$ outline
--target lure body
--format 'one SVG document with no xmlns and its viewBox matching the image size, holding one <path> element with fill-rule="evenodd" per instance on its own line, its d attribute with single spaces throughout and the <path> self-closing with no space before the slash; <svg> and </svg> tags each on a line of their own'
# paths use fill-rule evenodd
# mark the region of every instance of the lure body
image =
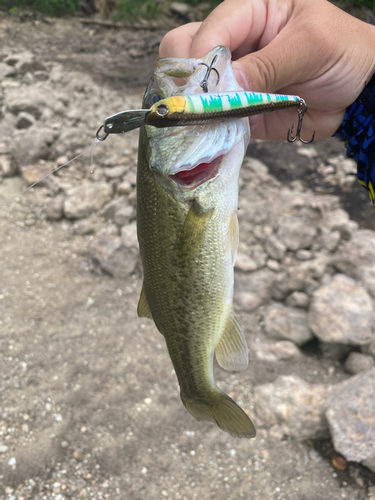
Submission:
<svg viewBox="0 0 375 500">
<path fill-rule="evenodd" d="M 144 125 L 151 125 L 158 128 L 181 126 L 214 124 L 226 120 L 230 120 L 294 107 L 298 108 L 298 112 L 304 114 L 307 108 L 304 100 L 298 96 L 283 95 L 240 91 L 230 92 L 204 93 L 185 95 L 174 95 L 158 101 L 149 109 L 129 110 L 117 113 L 105 119 L 104 124 L 98 131 L 97 138 L 102 141 L 111 133 L 123 133 L 140 127 Z M 105 138 L 98 135 L 103 127 L 106 134 Z"/>
<path fill-rule="evenodd" d="M 205 93 L 183 96 L 172 96 L 155 103 L 145 117 L 146 124 L 160 128 L 172 126 L 182 126 L 214 123 L 224 120 L 234 119 L 294 107 L 298 107 L 305 102 L 301 98 L 297 96 L 270 94 L 243 91 L 239 92 Z"/>
</svg>

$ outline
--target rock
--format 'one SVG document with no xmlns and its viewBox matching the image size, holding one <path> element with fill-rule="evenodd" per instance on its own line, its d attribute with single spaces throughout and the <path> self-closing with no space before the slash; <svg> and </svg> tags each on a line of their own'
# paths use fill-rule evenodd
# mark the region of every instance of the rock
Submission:
<svg viewBox="0 0 375 500">
<path fill-rule="evenodd" d="M 327 418 L 335 450 L 339 452 L 349 461 L 360 462 L 366 460 L 374 461 L 375 457 L 375 368 L 358 374 L 344 382 L 337 384 L 325 404 Z"/>
<path fill-rule="evenodd" d="M 112 179 L 119 178 L 121 177 L 127 172 L 128 168 L 129 167 L 123 166 L 117 166 L 109 168 L 104 168 L 104 173 L 107 178 Z"/>
<path fill-rule="evenodd" d="M 328 426 L 324 414 L 325 407 L 324 405 L 331 391 L 333 386 L 318 384 L 309 384 L 295 375 L 278 377 L 274 383 L 257 386 L 254 389 L 254 396 L 253 396 L 256 412 L 265 423 L 270 426 L 277 425 L 282 425 L 285 434 L 299 440 L 327 437 L 328 433 Z"/>
<path fill-rule="evenodd" d="M 45 110 L 48 109 L 59 116 L 63 116 L 66 112 L 66 108 L 63 102 L 65 99 L 61 97 L 48 86 L 39 84 L 35 84 L 14 89 L 8 89 L 6 93 L 5 106 L 6 110 L 15 115 L 17 115 L 22 112 L 32 115 L 35 120 L 40 120 Z"/>
<path fill-rule="evenodd" d="M 290 217 L 279 224 L 277 235 L 289 250 L 296 251 L 300 249 L 310 248 L 316 235 L 316 228 L 311 225 L 306 223 L 306 220 L 298 219 L 295 217 Z"/>
<path fill-rule="evenodd" d="M 94 212 L 100 210 L 111 198 L 111 188 L 106 182 L 92 183 L 87 182 L 68 191 L 64 204 L 64 212 L 66 217 L 70 219 L 78 219 L 87 217 Z"/>
<path fill-rule="evenodd" d="M 118 185 L 117 190 L 117 194 L 121 196 L 122 195 L 126 195 L 130 194 L 132 190 L 132 186 L 129 181 L 124 181 L 120 184 Z"/>
<path fill-rule="evenodd" d="M 175 13 L 184 18 L 188 18 L 188 16 L 191 11 L 191 7 L 187 4 L 183 2 L 172 2 L 170 6 L 170 8 L 171 12 Z"/>
<path fill-rule="evenodd" d="M 280 341 L 272 343 L 267 343 L 253 342 L 250 346 L 250 350 L 255 353 L 256 358 L 262 361 L 274 362 L 280 360 L 284 360 L 299 357 L 302 355 L 300 350 L 293 342 L 289 341 Z"/>
<path fill-rule="evenodd" d="M 375 337 L 370 343 L 365 345 L 361 346 L 361 351 L 362 353 L 370 355 L 375 358 Z"/>
<path fill-rule="evenodd" d="M 368 291 L 375 297 L 375 232 L 370 230 L 358 230 L 353 235 L 350 241 L 346 242 L 339 250 L 334 260 L 334 264 L 337 269 L 357 280 L 361 281 Z"/>
<path fill-rule="evenodd" d="M 266 333 L 272 338 L 294 341 L 293 342 L 298 345 L 303 345 L 314 337 L 313 336 L 307 325 L 307 314 L 304 310 L 292 307 L 287 307 L 281 304 L 273 303 L 267 307 L 264 317 Z"/>
<path fill-rule="evenodd" d="M 135 210 L 133 206 L 129 202 L 128 198 L 124 197 L 120 197 L 110 202 L 105 206 L 101 212 L 101 215 L 109 219 L 114 221 L 117 226 L 121 227 L 125 225 L 130 223 L 135 217 Z"/>
<path fill-rule="evenodd" d="M 295 291 L 287 297 L 286 301 L 286 305 L 293 307 L 297 307 L 305 309 L 309 308 L 308 307 L 310 302 L 310 298 L 306 293 L 302 292 Z"/>
<path fill-rule="evenodd" d="M 322 246 L 330 252 L 334 252 L 336 251 L 341 238 L 341 235 L 339 231 L 331 231 L 324 227 L 322 227 L 321 230 L 321 234 L 319 239 L 320 239 Z"/>
<path fill-rule="evenodd" d="M 251 293 L 256 295 L 260 299 L 260 303 L 264 303 L 268 301 L 270 297 L 272 284 L 274 276 L 273 272 L 267 268 L 262 268 L 250 273 L 236 273 L 234 288 L 236 296 L 241 293 Z"/>
<path fill-rule="evenodd" d="M 138 259 L 138 255 L 125 246 L 121 237 L 110 233 L 103 233 L 100 237 L 94 240 L 89 247 L 89 253 L 92 259 L 99 264 L 104 271 L 116 278 L 124 279 L 134 272 Z"/>
<path fill-rule="evenodd" d="M 301 249 L 296 252 L 296 258 L 301 261 L 311 260 L 313 257 L 313 255 L 311 251 L 305 249 Z"/>
<path fill-rule="evenodd" d="M 264 244 L 264 248 L 266 252 L 269 257 L 275 260 L 282 260 L 286 252 L 286 247 L 283 243 L 276 235 L 272 234 L 265 239 Z"/>
<path fill-rule="evenodd" d="M 374 457 L 362 461 L 362 465 L 363 465 L 369 469 L 374 473 L 375 473 L 375 457 Z M 372 487 L 372 493 L 368 498 L 368 500 L 375 500 L 375 487 Z"/>
<path fill-rule="evenodd" d="M 74 232 L 74 233 L 82 236 L 94 234 L 99 230 L 102 223 L 101 222 L 99 218 L 94 215 L 86 219 L 81 219 L 76 221 L 73 226 Z"/>
<path fill-rule="evenodd" d="M 135 221 L 121 228 L 121 237 L 124 245 L 128 248 L 133 249 L 137 252 L 138 252 L 139 247 L 137 235 L 137 228 L 136 223 Z"/>
<path fill-rule="evenodd" d="M 374 357 L 357 352 L 351 352 L 345 362 L 345 369 L 348 373 L 355 374 L 359 373 L 363 371 L 371 369 L 374 365 Z"/>
<path fill-rule="evenodd" d="M 336 275 L 328 285 L 324 285 L 314 292 L 308 315 L 308 322 L 315 335 L 323 342 L 359 345 L 365 344 L 370 342 L 372 338 L 371 328 L 373 320 L 373 309 L 371 300 L 365 289 L 357 282 L 345 275 Z"/>
<path fill-rule="evenodd" d="M 238 310 L 247 311 L 253 311 L 262 304 L 262 300 L 256 293 L 250 292 L 234 292 L 234 301 Z"/>
<path fill-rule="evenodd" d="M 13 137 L 12 149 L 12 153 L 17 163 L 21 166 L 38 162 L 41 159 L 47 159 L 51 153 L 51 146 L 54 144 L 56 136 L 53 130 L 46 128 L 38 128 L 34 126 L 26 130 L 17 130 Z"/>
<path fill-rule="evenodd" d="M 35 118 L 30 114 L 26 112 L 20 112 L 17 117 L 17 121 L 16 126 L 19 129 L 25 129 L 31 127 L 35 122 Z"/>
<path fill-rule="evenodd" d="M 310 275 L 308 267 L 300 265 L 301 266 L 294 266 L 290 268 L 286 271 L 277 276 L 274 281 L 272 287 L 272 297 L 277 300 L 282 300 L 286 298 L 291 292 L 296 291 L 304 291 L 306 286 L 307 281 Z"/>
<path fill-rule="evenodd" d="M 6 453 L 8 450 L 9 449 L 8 446 L 4 445 L 0 445 L 0 453 Z"/>
<path fill-rule="evenodd" d="M 268 259 L 266 263 L 266 266 L 271 270 L 275 272 L 278 272 L 280 269 L 280 263 L 277 261 L 272 259 Z"/>
<path fill-rule="evenodd" d="M 334 231 L 338 231 L 344 239 L 349 239 L 352 235 L 358 228 L 358 223 L 349 219 L 349 216 L 347 212 L 339 208 L 332 211 L 328 211 L 324 214 L 323 223 L 329 230 Z"/>
<path fill-rule="evenodd" d="M 53 171 L 53 165 L 49 163 L 42 163 L 34 165 L 28 165 L 21 168 L 22 176 L 28 186 L 37 183 L 41 186 L 48 186 L 56 180 L 53 176 L 54 175 L 46 176 Z"/>
<path fill-rule="evenodd" d="M 63 213 L 64 200 L 64 196 L 60 195 L 53 198 L 47 203 L 46 210 L 46 215 L 48 220 L 58 220 L 62 219 L 64 212 Z"/>
<path fill-rule="evenodd" d="M 244 272 L 248 272 L 256 270 L 259 267 L 256 261 L 244 253 L 240 252 L 237 255 L 235 263 L 235 268 L 240 271 Z"/>
</svg>

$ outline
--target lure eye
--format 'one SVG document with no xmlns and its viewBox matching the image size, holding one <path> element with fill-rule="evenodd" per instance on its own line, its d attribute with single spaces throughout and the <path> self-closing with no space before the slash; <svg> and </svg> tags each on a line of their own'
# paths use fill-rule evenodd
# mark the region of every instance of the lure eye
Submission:
<svg viewBox="0 0 375 500">
<path fill-rule="evenodd" d="M 162 95 L 161 97 L 160 94 L 156 93 L 150 93 L 144 100 L 144 107 L 149 108 L 151 108 L 153 105 L 154 104 L 162 99 Z"/>
</svg>

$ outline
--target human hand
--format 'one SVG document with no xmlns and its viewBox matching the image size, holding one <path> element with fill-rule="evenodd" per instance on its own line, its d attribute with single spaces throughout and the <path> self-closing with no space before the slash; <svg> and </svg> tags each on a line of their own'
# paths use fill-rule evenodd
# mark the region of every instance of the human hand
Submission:
<svg viewBox="0 0 375 500">
<path fill-rule="evenodd" d="M 315 130 L 317 139 L 329 138 L 339 127 L 342 122 L 346 108 L 355 101 L 375 71 L 375 27 L 354 18 L 325 0 L 236 0 L 225 0 L 207 18 L 203 23 L 190 23 L 167 33 L 161 43 L 159 51 L 160 57 L 200 58 L 217 45 L 227 45 L 232 52 L 233 67 L 237 80 L 244 89 L 252 91 L 298 95 L 306 101 L 308 108 L 302 127 L 302 138 L 309 140 Z M 287 130 L 297 118 L 294 111 L 286 110 L 250 117 L 252 136 L 259 139 L 285 139 Z"/>
</svg>

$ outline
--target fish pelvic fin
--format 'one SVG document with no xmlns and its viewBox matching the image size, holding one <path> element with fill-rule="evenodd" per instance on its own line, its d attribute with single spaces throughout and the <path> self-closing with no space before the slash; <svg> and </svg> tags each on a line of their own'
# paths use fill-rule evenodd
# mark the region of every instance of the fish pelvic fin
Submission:
<svg viewBox="0 0 375 500">
<path fill-rule="evenodd" d="M 215 394 L 208 401 L 196 401 L 185 398 L 181 395 L 182 402 L 186 408 L 196 420 L 200 421 L 204 420 L 217 424 L 219 428 L 235 437 L 244 438 L 251 438 L 255 437 L 256 433 L 254 426 L 247 414 L 226 394 L 216 389 Z"/>
<path fill-rule="evenodd" d="M 137 311 L 138 317 L 145 317 L 151 319 L 153 319 L 151 312 L 148 305 L 144 290 L 144 287 L 142 286 L 140 297 L 138 304 Z"/>
<path fill-rule="evenodd" d="M 227 371 L 241 371 L 246 369 L 248 365 L 248 348 L 246 340 L 244 336 L 243 329 L 238 320 L 234 311 L 232 310 L 228 317 L 224 332 L 215 350 L 216 358 L 220 366 Z"/>
</svg>

